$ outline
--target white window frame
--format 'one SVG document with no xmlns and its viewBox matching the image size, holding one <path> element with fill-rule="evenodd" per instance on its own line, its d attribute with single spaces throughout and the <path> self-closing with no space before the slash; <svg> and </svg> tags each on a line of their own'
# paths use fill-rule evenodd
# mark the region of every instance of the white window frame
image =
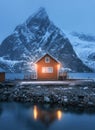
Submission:
<svg viewBox="0 0 95 130">
<path fill-rule="evenodd" d="M 42 73 L 53 73 L 53 67 L 42 67 Z"/>
<path fill-rule="evenodd" d="M 45 57 L 45 63 L 50 63 L 50 57 L 46 56 L 48 57 Z"/>
</svg>

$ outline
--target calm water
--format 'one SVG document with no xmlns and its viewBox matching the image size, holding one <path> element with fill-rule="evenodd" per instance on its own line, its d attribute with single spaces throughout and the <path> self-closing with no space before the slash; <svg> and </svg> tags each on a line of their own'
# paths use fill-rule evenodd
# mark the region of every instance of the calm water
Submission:
<svg viewBox="0 0 95 130">
<path fill-rule="evenodd" d="M 95 73 L 68 73 L 68 77 L 71 79 L 83 79 L 81 78 L 86 79 L 94 79 L 95 81 Z M 31 73 L 26 73 L 28 74 L 24 73 L 6 73 L 6 78 L 5 76 L 6 80 L 10 80 L 21 79 L 21 80 L 25 78 L 25 74 L 26 75 L 30 78 Z"/>
<path fill-rule="evenodd" d="M 83 113 L 65 112 L 61 109 L 59 109 L 55 107 L 49 107 L 48 105 L 44 106 L 43 107 L 34 105 L 34 106 L 27 104 L 26 105 L 14 103 L 0 103 L 0 130 L 95 130 L 95 113 L 91 114 Z"/>
</svg>

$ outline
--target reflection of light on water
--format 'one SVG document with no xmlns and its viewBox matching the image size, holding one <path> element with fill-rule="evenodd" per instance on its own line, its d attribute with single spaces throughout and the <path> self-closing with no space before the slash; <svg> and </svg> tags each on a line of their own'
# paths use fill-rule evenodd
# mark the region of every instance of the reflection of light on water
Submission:
<svg viewBox="0 0 95 130">
<path fill-rule="evenodd" d="M 62 116 L 62 111 L 58 110 L 57 112 L 57 116 L 58 120 L 61 120 Z"/>
<path fill-rule="evenodd" d="M 37 106 L 34 106 L 33 115 L 34 115 L 34 119 L 37 120 L 38 113 L 37 108 Z"/>
<path fill-rule="evenodd" d="M 33 116 L 34 120 L 40 120 L 46 122 L 46 118 L 48 117 L 48 120 L 51 122 L 55 120 L 56 119 L 61 120 L 62 116 L 62 112 L 63 111 L 59 110 L 52 112 L 44 111 L 40 109 L 35 105 L 33 109 Z"/>
</svg>

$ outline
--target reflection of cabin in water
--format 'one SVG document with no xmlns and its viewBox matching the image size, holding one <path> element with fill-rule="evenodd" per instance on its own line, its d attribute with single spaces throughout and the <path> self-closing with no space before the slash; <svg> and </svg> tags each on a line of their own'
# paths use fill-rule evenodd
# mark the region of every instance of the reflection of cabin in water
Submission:
<svg viewBox="0 0 95 130">
<path fill-rule="evenodd" d="M 42 109 L 36 106 L 34 106 L 33 112 L 33 116 L 34 120 L 39 120 L 46 125 L 50 125 L 52 123 L 56 120 L 61 120 L 62 116 L 62 112 L 63 111 L 59 110 L 50 111 Z"/>
<path fill-rule="evenodd" d="M 6 81 L 5 80 L 5 74 L 4 70 L 0 68 L 0 82 Z"/>
<path fill-rule="evenodd" d="M 60 66 L 60 62 L 53 57 L 49 54 L 45 54 L 45 55 L 36 61 L 36 65 L 37 79 L 40 80 L 58 80 Z"/>
</svg>

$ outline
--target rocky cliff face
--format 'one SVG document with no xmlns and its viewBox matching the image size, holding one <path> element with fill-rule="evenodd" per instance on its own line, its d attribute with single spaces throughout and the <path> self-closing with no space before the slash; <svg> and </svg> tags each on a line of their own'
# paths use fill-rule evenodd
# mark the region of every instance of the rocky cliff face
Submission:
<svg viewBox="0 0 95 130">
<path fill-rule="evenodd" d="M 95 73 L 95 36 L 86 34 L 73 32 L 74 33 L 66 33 L 66 34 L 68 37 L 74 49 L 78 56 L 82 61 L 84 64 L 91 68 L 92 68 L 92 69 Z"/>
<path fill-rule="evenodd" d="M 24 71 L 24 72 L 33 70 L 33 64 L 36 60 L 47 52 L 48 52 L 53 56 L 57 58 L 63 65 L 66 68 L 68 68 L 76 72 L 88 72 L 92 70 L 90 69 L 85 65 L 83 63 L 77 56 L 69 40 L 61 30 L 53 24 L 52 20 L 51 22 L 44 8 L 40 8 L 37 12 L 26 20 L 23 24 L 16 27 L 13 33 L 4 40 L 0 46 L 0 66 L 8 71 L 15 72 L 20 72 Z"/>
</svg>

